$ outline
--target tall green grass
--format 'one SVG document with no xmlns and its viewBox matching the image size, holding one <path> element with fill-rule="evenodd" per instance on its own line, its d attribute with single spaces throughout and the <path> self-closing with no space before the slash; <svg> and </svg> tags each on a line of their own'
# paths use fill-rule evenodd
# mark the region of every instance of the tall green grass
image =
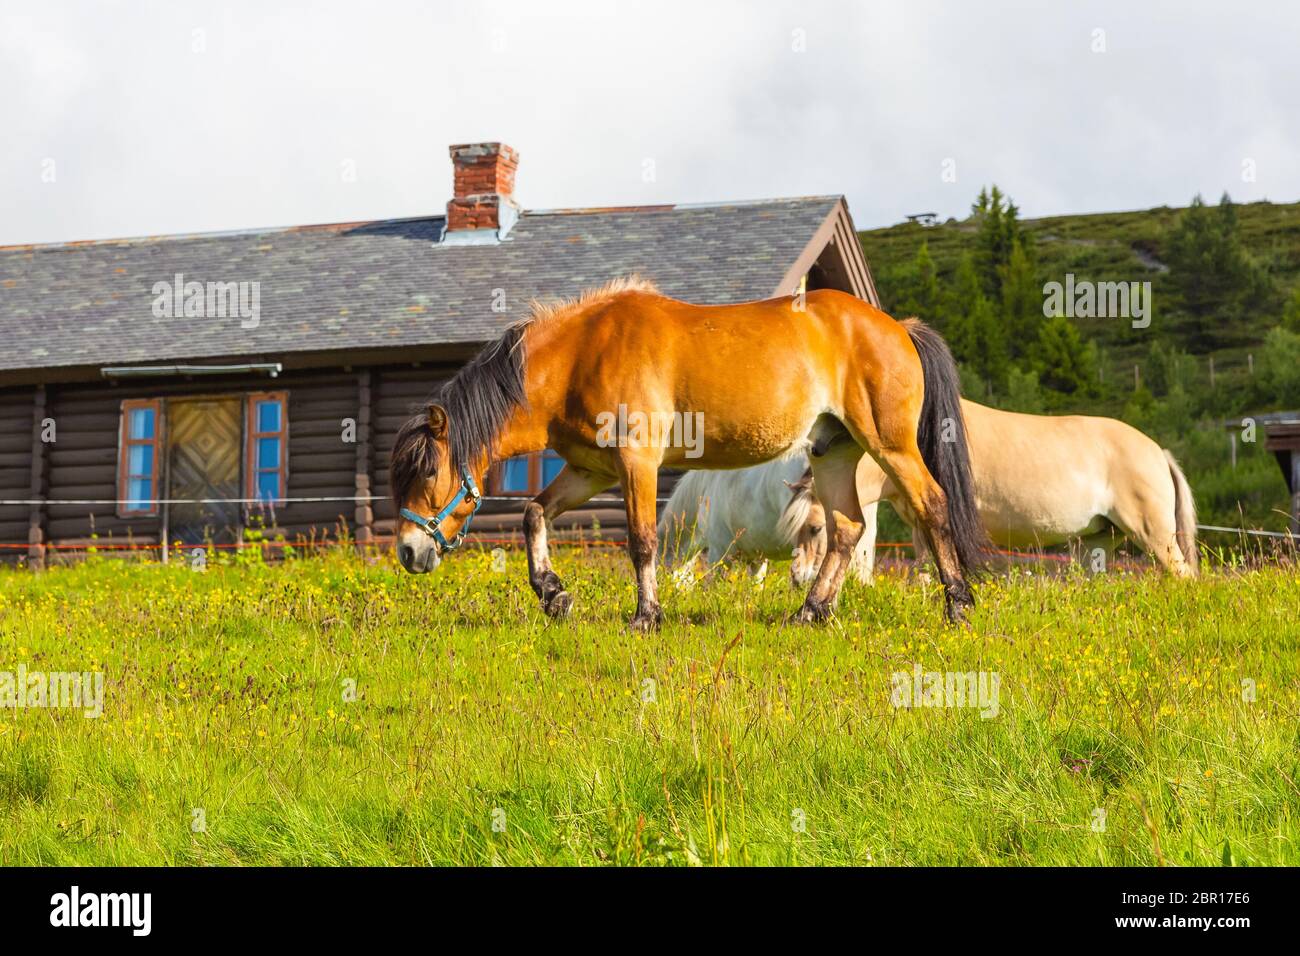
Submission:
<svg viewBox="0 0 1300 956">
<path fill-rule="evenodd" d="M 836 621 L 820 629 L 783 623 L 799 601 L 777 565 L 760 585 L 737 571 L 685 590 L 667 580 L 662 593 L 668 621 L 659 635 L 635 636 L 624 627 L 635 595 L 622 557 L 560 552 L 556 564 L 578 600 L 571 621 L 551 623 L 536 608 L 519 554 L 498 574 L 485 553 L 465 552 L 434 575 L 419 578 L 342 553 L 280 564 L 212 564 L 206 571 L 101 560 L 45 573 L 0 573 L 0 669 L 103 671 L 106 713 L 96 721 L 71 710 L 0 710 L 0 864 L 505 864 L 976 864 L 1285 864 L 1300 861 L 1297 656 L 1300 633 L 1300 579 L 1293 568 L 1210 574 L 1195 583 L 1131 574 L 1001 577 L 983 584 L 972 628 L 946 628 L 934 590 L 894 577 L 846 589 Z M 988 671 L 1000 676 L 999 715 L 986 720 L 974 708 L 892 708 L 890 676 L 919 664 L 927 671 Z"/>
</svg>

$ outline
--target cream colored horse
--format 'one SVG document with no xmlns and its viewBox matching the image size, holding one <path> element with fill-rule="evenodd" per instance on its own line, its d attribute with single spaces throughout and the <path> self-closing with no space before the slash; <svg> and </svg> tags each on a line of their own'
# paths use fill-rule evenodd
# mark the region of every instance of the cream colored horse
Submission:
<svg viewBox="0 0 1300 956">
<path fill-rule="evenodd" d="M 1198 563 L 1194 501 L 1191 490 L 1172 455 L 1136 429 L 1114 419 L 1080 416 L 1039 416 L 1002 411 L 963 399 L 961 403 L 969 445 L 978 513 L 996 547 L 1011 550 L 1079 542 L 1112 550 L 1115 528 L 1153 556 L 1165 568 L 1177 576 L 1194 576 Z M 864 458 L 855 474 L 867 532 L 855 551 L 851 571 L 860 580 L 870 580 L 873 568 L 876 509 L 880 500 L 888 500 L 903 519 L 915 528 L 911 514 L 885 474 L 870 458 Z M 780 524 L 818 527 L 826 523 L 807 481 L 797 486 Z M 824 547 L 816 538 L 801 535 L 799 548 Z M 924 552 L 913 535 L 918 555 Z M 802 555 L 805 562 L 818 556 Z"/>
</svg>

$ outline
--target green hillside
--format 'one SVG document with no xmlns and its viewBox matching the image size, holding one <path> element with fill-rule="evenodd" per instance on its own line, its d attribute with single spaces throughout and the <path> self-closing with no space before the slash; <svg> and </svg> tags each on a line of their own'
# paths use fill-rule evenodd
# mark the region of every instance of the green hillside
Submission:
<svg viewBox="0 0 1300 956">
<path fill-rule="evenodd" d="M 966 394 L 989 404 L 1028 412 L 1100 414 L 1125 419 L 1179 455 L 1196 492 L 1204 523 L 1286 529 L 1287 491 L 1275 458 L 1263 451 L 1262 428 L 1257 443 L 1238 442 L 1236 467 L 1231 464 L 1231 435 L 1224 423 L 1260 413 L 1300 408 L 1300 203 L 1192 203 L 1189 207 L 1021 220 L 1014 204 L 995 189 L 982 191 L 967 218 L 924 227 L 911 222 L 859 233 L 886 309 L 895 315 L 918 314 L 945 333 L 962 365 Z M 1075 283 L 1150 283 L 1149 325 L 1137 316 L 1044 315 L 1049 283 L 1065 284 L 1069 274 Z"/>
</svg>

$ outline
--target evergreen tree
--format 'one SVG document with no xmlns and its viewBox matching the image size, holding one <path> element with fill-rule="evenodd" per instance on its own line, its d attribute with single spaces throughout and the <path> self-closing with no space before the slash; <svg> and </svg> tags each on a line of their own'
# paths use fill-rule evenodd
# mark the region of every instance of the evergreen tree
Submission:
<svg viewBox="0 0 1300 956">
<path fill-rule="evenodd" d="M 891 285 L 900 291 L 892 312 L 897 318 L 917 316 L 943 331 L 943 317 L 940 313 L 941 299 L 936 267 L 928 247 L 928 242 L 923 241 L 911 263 L 904 267 L 892 277 Z"/>
<path fill-rule="evenodd" d="M 974 320 L 976 314 L 980 309 L 979 301 L 984 299 L 981 283 L 971 255 L 968 251 L 962 255 L 951 287 L 944 296 L 944 317 L 943 332 L 954 355 L 959 362 L 975 364 L 979 353 L 978 332 Z"/>
<path fill-rule="evenodd" d="M 1156 400 L 1144 385 L 1140 385 L 1130 396 L 1121 415 L 1122 420 L 1142 431 L 1148 431 L 1156 410 Z"/>
<path fill-rule="evenodd" d="M 1059 315 L 1043 322 L 1035 349 L 1034 364 L 1041 383 L 1048 388 L 1067 394 L 1091 392 L 1096 378 L 1096 350 L 1092 343 L 1085 344 L 1076 326 L 1068 318 Z"/>
<path fill-rule="evenodd" d="M 1004 386 L 1008 364 L 1006 336 L 1000 312 L 985 294 L 972 256 L 969 252 L 962 255 L 952 286 L 943 297 L 944 322 L 941 329 L 955 357 L 994 389 L 999 390 Z"/>
<path fill-rule="evenodd" d="M 939 307 L 940 293 L 936 266 L 929 250 L 928 241 L 923 240 L 914 261 L 915 276 L 914 313 L 925 320 L 936 316 Z"/>
<path fill-rule="evenodd" d="M 1037 373 L 1031 370 L 1026 371 L 1012 367 L 1008 372 L 1007 395 L 1004 407 L 1010 410 L 1030 414 L 1042 414 L 1046 410 L 1044 396 L 1040 386 Z"/>
<path fill-rule="evenodd" d="M 1148 385 L 1153 394 L 1157 396 L 1165 395 L 1175 388 L 1186 389 L 1192 385 L 1191 378 L 1194 371 L 1194 361 L 1183 351 L 1156 339 L 1149 348 L 1145 368 Z"/>
<path fill-rule="evenodd" d="M 1300 333 L 1300 286 L 1298 286 L 1287 301 L 1283 309 L 1281 326 L 1288 331 L 1295 333 Z"/>
<path fill-rule="evenodd" d="M 972 214 L 979 222 L 976 261 L 986 295 L 998 302 L 1001 298 L 1002 270 L 1009 265 L 1014 247 L 1023 240 L 1018 218 L 1018 208 L 994 185 L 987 190 L 982 190 L 972 209 Z"/>
<path fill-rule="evenodd" d="M 978 373 L 988 382 L 995 391 L 1001 391 L 1005 386 L 1008 363 L 1006 338 L 1001 317 L 990 300 L 981 294 L 973 300 L 968 320 L 969 326 L 974 335 L 974 348 L 971 360 Z"/>
<path fill-rule="evenodd" d="M 1290 407 L 1300 403 L 1300 333 L 1294 333 L 1280 327 L 1276 327 L 1267 334 L 1260 357 L 1259 384 L 1263 392 L 1260 399 L 1268 405 Z"/>
<path fill-rule="evenodd" d="M 1240 240 L 1236 210 L 1229 196 L 1225 192 L 1216 211 L 1210 210 L 1198 194 L 1168 236 L 1166 251 L 1171 277 L 1181 292 L 1185 304 L 1195 317 L 1193 332 L 1199 345 L 1209 348 L 1221 343 L 1225 324 L 1222 313 L 1249 300 L 1257 301 L 1267 295 L 1270 284 L 1267 274 L 1245 250 Z"/>
<path fill-rule="evenodd" d="M 1002 310 L 1010 356 L 1014 358 L 1023 358 L 1037 339 L 1043 319 L 1043 291 L 1036 278 L 1035 265 L 1021 240 L 1013 244 L 1007 264 L 999 268 Z"/>
</svg>

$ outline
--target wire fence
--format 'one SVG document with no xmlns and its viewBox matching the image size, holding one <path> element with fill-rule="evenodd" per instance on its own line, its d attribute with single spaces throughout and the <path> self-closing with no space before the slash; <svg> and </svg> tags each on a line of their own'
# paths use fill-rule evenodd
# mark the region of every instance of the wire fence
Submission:
<svg viewBox="0 0 1300 956">
<path fill-rule="evenodd" d="M 326 538 L 319 540 L 246 540 L 230 542 L 183 543 L 85 540 L 32 543 L 0 543 L 0 551 L 30 550 L 36 548 L 51 551 L 112 551 L 129 552 L 181 550 L 199 548 L 206 550 L 243 550 L 257 547 L 283 550 L 333 546 L 339 541 Z M 274 499 L 242 498 L 72 499 L 29 498 L 25 499 L 0 499 L 0 506 L 96 505 L 133 506 L 228 504 L 255 505 L 276 505 L 298 503 L 353 503 L 386 500 L 386 495 L 353 495 L 349 496 L 305 496 Z M 1200 531 L 1300 542 L 1300 535 L 1293 533 L 1197 524 Z M 561 546 L 586 547 L 625 547 L 627 538 L 580 538 L 554 538 L 551 543 Z M 1070 562 L 1071 555 L 1002 549 L 994 549 L 999 556 L 1043 561 Z M 520 543 L 520 535 L 475 534 L 466 544 L 482 546 L 516 545 Z M 523 496 L 483 495 L 483 501 L 518 502 L 524 500 Z M 913 548 L 912 542 L 877 542 L 877 549 Z M 393 543 L 393 537 L 373 537 L 366 543 L 375 547 L 385 547 Z M 656 502 L 663 503 L 669 499 L 660 497 Z M 616 498 L 603 499 L 598 497 L 592 500 L 620 500 Z"/>
<path fill-rule="evenodd" d="M 243 504 L 269 506 L 297 503 L 363 502 L 391 500 L 387 496 L 379 495 L 348 496 L 321 496 L 270 498 L 186 498 L 182 499 L 164 498 L 136 499 L 59 499 L 39 498 L 17 499 L 0 499 L 0 506 L 67 505 L 106 505 L 139 507 L 143 506 L 217 504 Z M 527 495 L 484 495 L 479 499 L 485 501 L 518 502 L 529 500 Z M 591 500 L 600 501 L 621 499 L 595 496 Z M 661 497 L 655 500 L 661 503 L 667 502 L 669 498 Z"/>
</svg>

